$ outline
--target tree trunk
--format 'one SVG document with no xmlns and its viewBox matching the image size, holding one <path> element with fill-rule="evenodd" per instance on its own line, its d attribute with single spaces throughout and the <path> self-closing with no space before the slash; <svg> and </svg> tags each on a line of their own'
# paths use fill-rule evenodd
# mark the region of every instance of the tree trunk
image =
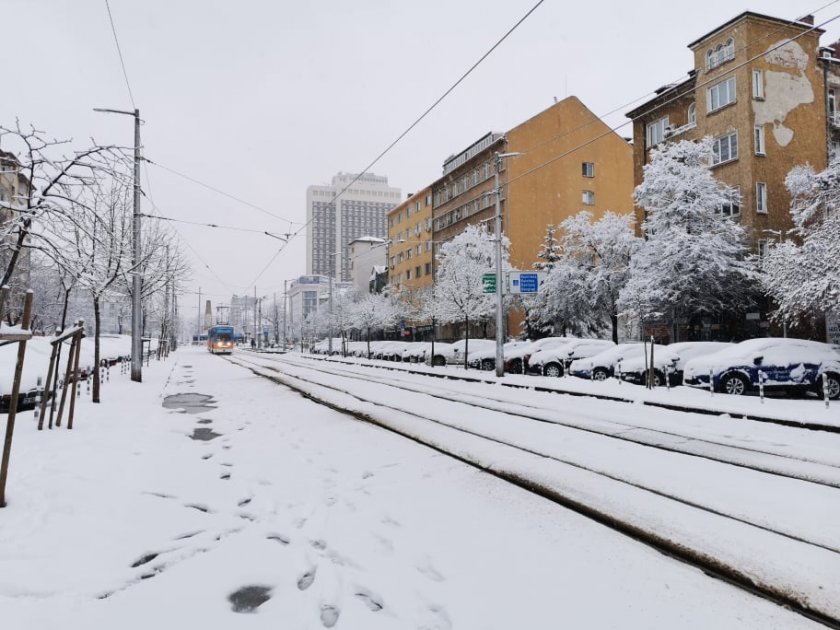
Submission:
<svg viewBox="0 0 840 630">
<path fill-rule="evenodd" d="M 468 368 L 468 363 L 467 356 L 468 358 L 469 335 L 469 318 L 465 316 L 465 336 L 464 359 L 464 367 L 466 371 Z"/>
<path fill-rule="evenodd" d="M 367 344 L 367 358 L 369 361 L 371 357 L 370 344 L 370 327 L 367 327 L 367 332 L 366 336 Z"/>
<path fill-rule="evenodd" d="M 618 316 L 615 314 L 611 314 L 610 316 L 612 331 L 612 339 L 614 343 L 618 344 Z"/>
<path fill-rule="evenodd" d="M 93 373 L 92 402 L 96 403 L 100 403 L 100 324 L 101 320 L 100 313 L 100 304 L 99 297 L 95 296 L 93 299 L 95 332 L 94 335 L 94 362 Z M 89 373 L 88 378 L 92 377 Z"/>
</svg>

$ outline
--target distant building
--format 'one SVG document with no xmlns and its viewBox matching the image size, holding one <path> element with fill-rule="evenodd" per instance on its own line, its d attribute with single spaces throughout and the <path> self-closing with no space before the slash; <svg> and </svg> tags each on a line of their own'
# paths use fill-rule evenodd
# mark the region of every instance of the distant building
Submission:
<svg viewBox="0 0 840 630">
<path fill-rule="evenodd" d="M 286 292 L 286 324 L 291 337 L 297 336 L 299 330 L 309 316 L 321 310 L 329 308 L 330 289 L 332 284 L 333 295 L 351 289 L 351 283 L 347 282 L 330 281 L 329 277 L 321 275 L 304 275 L 292 281 Z"/>
<path fill-rule="evenodd" d="M 348 173 L 340 173 L 333 177 L 330 186 L 316 185 L 307 187 L 307 217 L 308 225 L 307 248 L 307 274 L 330 276 L 342 281 L 351 281 L 349 249 L 349 242 L 364 236 L 370 236 L 383 239 L 387 238 L 386 213 L 399 203 L 401 194 L 399 188 L 389 187 L 387 177 L 367 173 L 360 176 Z"/>
<path fill-rule="evenodd" d="M 14 218 L 15 213 L 25 209 L 30 192 L 30 183 L 28 179 L 21 171 L 21 165 L 15 154 L 0 150 L 0 225 L 6 224 L 10 220 Z M 20 294 L 29 288 L 30 280 L 30 251 L 27 247 L 20 251 L 17 262 L 15 272 L 11 279 L 11 283 L 13 294 Z M 6 240 L 0 241 L 0 277 L 4 273 L 9 263 L 17 235 L 15 231 L 8 236 Z"/>
<path fill-rule="evenodd" d="M 349 250 L 352 290 L 358 293 L 368 293 L 369 289 L 371 272 L 374 267 L 381 267 L 385 265 L 387 251 L 385 239 L 369 236 L 364 236 L 349 242 Z"/>
</svg>

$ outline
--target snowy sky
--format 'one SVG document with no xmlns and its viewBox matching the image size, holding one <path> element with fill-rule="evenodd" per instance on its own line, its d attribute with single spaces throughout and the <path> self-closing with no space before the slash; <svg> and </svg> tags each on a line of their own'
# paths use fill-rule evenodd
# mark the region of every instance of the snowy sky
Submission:
<svg viewBox="0 0 840 630">
<path fill-rule="evenodd" d="M 359 0 L 355 2 L 295 2 L 195 0 L 110 0 L 134 98 L 145 122 L 142 132 L 146 158 L 212 185 L 286 219 L 282 221 L 207 190 L 152 164 L 143 183 L 163 216 L 278 233 L 294 232 L 304 223 L 306 185 L 325 183 L 338 171 L 355 172 L 364 168 L 535 4 L 536 0 L 425 2 Z M 817 24 L 840 15 L 838 1 L 767 0 L 749 5 L 718 0 L 676 6 L 673 2 L 604 3 L 600 6 L 547 0 L 428 117 L 372 169 L 408 194 L 438 178 L 443 160 L 491 130 L 505 131 L 551 105 L 554 97 L 576 95 L 595 112 L 614 126 L 624 121 L 622 113 L 659 86 L 683 77 L 693 64 L 686 44 L 746 9 L 790 19 L 814 12 Z M 132 109 L 103 0 L 3 0 L 0 7 L 4 30 L 3 95 L 0 104 L 0 123 L 13 124 L 15 116 L 57 137 L 72 137 L 81 147 L 91 135 L 103 143 L 132 143 L 130 118 L 94 113 L 92 107 Z M 266 268 L 281 242 L 259 234 L 175 224 L 195 270 L 187 290 L 202 289 L 217 304 L 238 293 L 269 295 L 305 270 L 304 237 L 297 238 Z M 182 314 L 194 318 L 198 299 L 189 293 L 182 298 Z M 827 25 L 824 44 L 840 37 L 839 19 Z"/>
</svg>

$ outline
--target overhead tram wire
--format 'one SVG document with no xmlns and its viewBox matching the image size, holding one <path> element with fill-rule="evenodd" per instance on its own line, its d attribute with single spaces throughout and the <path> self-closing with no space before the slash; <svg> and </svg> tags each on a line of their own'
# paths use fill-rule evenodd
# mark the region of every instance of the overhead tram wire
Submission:
<svg viewBox="0 0 840 630">
<path fill-rule="evenodd" d="M 204 182 L 147 158 L 144 158 L 145 161 L 157 167 L 214 192 L 265 214 L 274 218 L 288 223 L 290 226 L 299 222 L 293 221 L 285 217 L 276 214 L 262 207 L 222 190 Z"/>
<path fill-rule="evenodd" d="M 731 68 L 717 76 L 712 80 L 707 80 L 694 86 L 691 91 L 686 91 L 676 95 L 664 101 L 650 110 L 653 112 L 682 98 L 695 90 L 720 81 L 721 77 L 728 75 L 761 57 L 793 41 L 840 18 L 840 13 L 819 24 L 815 25 L 796 36 L 785 40 L 763 52 Z M 633 122 L 629 120 L 623 123 L 610 128 L 606 131 L 528 170 L 502 184 L 506 186 L 527 176 L 575 152 L 588 146 Z"/>
<path fill-rule="evenodd" d="M 547 138 L 533 145 L 522 149 L 522 153 L 527 153 L 554 141 L 568 136 L 610 116 L 626 109 L 647 98 L 655 96 L 656 91 L 650 91 L 642 95 L 597 116 L 594 120 L 590 120 L 578 126 Z M 739 48 L 738 50 L 745 51 L 759 42 L 768 39 L 781 32 L 784 27 L 780 27 L 769 32 Z M 839 2 L 840 0 L 831 0 L 830 2 L 807 12 L 812 15 L 818 13 Z M 685 80 L 684 75 L 674 80 L 663 85 L 675 85 Z M 787 25 L 792 25 L 800 21 L 800 18 L 785 21 Z M 682 93 L 678 98 L 687 95 Z M 616 129 L 624 126 L 629 123 L 625 123 Z"/>
<path fill-rule="evenodd" d="M 123 56 L 110 6 L 109 0 L 105 0 L 106 7 L 110 24 L 117 50 L 123 74 L 131 103 L 133 109 L 137 109 L 130 84 Z"/>
<path fill-rule="evenodd" d="M 452 92 L 530 16 L 546 0 L 538 0 L 516 23 L 495 42 L 492 46 L 410 125 L 343 188 L 328 202 L 333 203 L 364 175 L 368 172 L 429 114 Z M 286 242 L 275 254 L 263 269 L 249 286 L 253 286 L 273 263 L 289 242 L 303 231 L 313 221 L 309 218 L 298 230 L 291 234 Z"/>
</svg>

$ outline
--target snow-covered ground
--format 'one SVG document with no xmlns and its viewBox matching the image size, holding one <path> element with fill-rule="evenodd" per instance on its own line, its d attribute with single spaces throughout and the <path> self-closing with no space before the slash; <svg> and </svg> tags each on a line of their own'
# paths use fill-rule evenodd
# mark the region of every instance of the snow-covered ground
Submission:
<svg viewBox="0 0 840 630">
<path fill-rule="evenodd" d="M 7 491 L 8 506 L 0 511 L 0 611 L 4 628 L 206 628 L 500 629 L 523 628 L 819 628 L 810 620 L 707 575 L 599 524 L 433 450 L 320 405 L 199 348 L 182 348 L 166 361 L 150 363 L 141 386 L 113 370 L 98 406 L 83 397 L 73 430 L 35 431 L 33 412 L 19 414 Z M 793 514 L 770 524 L 834 545 L 832 529 L 809 528 Z M 831 446 L 802 437 L 802 443 L 776 446 L 809 455 L 830 470 Z M 163 407 L 166 395 L 210 395 L 209 406 Z M 504 432 L 504 414 L 477 408 L 461 421 L 484 422 Z M 804 483 L 780 480 L 791 489 L 776 500 L 798 502 L 791 512 L 805 509 L 814 497 L 797 495 Z M 677 467 L 694 458 L 674 455 L 674 493 L 693 478 Z M 250 599 L 271 596 L 249 615 L 235 593 L 248 586 Z M 763 493 L 743 508 L 745 518 L 759 517 Z M 445 403 L 418 392 L 429 413 Z M 806 564 L 810 558 L 779 557 L 773 563 Z M 383 401 L 397 406 L 413 402 L 389 393 Z M 586 442 L 568 435 L 551 447 L 566 441 L 585 450 Z M 699 501 L 711 500 L 711 484 L 698 490 Z M 538 441 L 547 435 L 526 429 L 521 437 Z M 635 497 L 629 490 L 609 498 L 619 503 Z M 526 422 L 507 415 L 507 424 L 525 430 Z M 377 386 L 358 381 L 358 392 L 366 395 Z M 286 365 L 282 370 L 312 373 L 306 368 Z M 639 448 L 629 443 L 603 460 L 622 452 Z M 664 410 L 644 409 L 661 421 Z M 796 431 L 770 425 L 767 431 Z"/>
</svg>

